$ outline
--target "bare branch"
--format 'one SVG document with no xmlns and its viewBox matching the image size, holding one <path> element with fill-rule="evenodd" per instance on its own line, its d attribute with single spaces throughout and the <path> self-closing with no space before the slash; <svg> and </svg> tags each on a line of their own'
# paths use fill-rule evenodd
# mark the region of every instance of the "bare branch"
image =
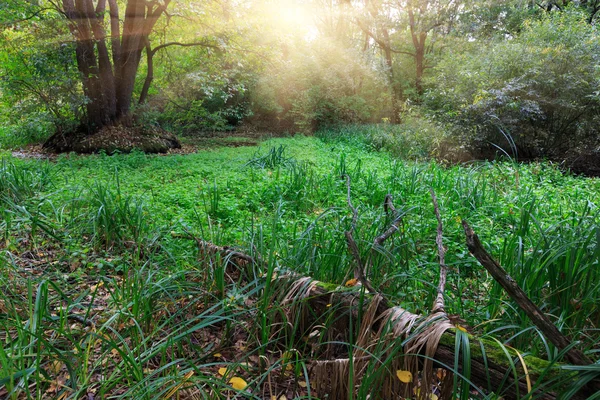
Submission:
<svg viewBox="0 0 600 400">
<path fill-rule="evenodd" d="M 378 293 L 367 279 L 365 275 L 365 265 L 361 259 L 359 249 L 353 236 L 356 226 L 358 215 L 357 209 L 352 205 L 351 198 L 351 182 L 350 175 L 345 175 L 347 187 L 347 203 L 353 214 L 350 230 L 345 232 L 346 241 L 350 252 L 357 264 L 354 270 L 354 278 L 358 280 L 369 292 L 376 294 Z"/>
<path fill-rule="evenodd" d="M 445 263 L 445 249 L 443 245 L 443 226 L 440 214 L 438 202 L 434 190 L 430 188 L 431 195 L 435 213 L 438 222 L 436 240 L 438 251 L 440 270 L 440 278 L 439 280 L 436 299 L 434 301 L 432 309 L 432 313 L 439 312 L 445 312 L 445 304 L 444 295 L 448 269 Z"/>
<path fill-rule="evenodd" d="M 571 346 L 571 341 L 557 329 L 557 328 L 541 310 L 528 297 L 513 278 L 494 260 L 484 248 L 476 234 L 466 221 L 462 221 L 463 226 L 466 238 L 467 247 L 472 254 L 479 262 L 505 290 L 508 294 L 527 315 L 530 319 L 540 330 L 559 350 L 563 350 Z M 592 363 L 581 351 L 575 348 L 570 348 L 566 354 L 567 359 L 572 363 L 578 365 L 588 365 Z"/>
</svg>

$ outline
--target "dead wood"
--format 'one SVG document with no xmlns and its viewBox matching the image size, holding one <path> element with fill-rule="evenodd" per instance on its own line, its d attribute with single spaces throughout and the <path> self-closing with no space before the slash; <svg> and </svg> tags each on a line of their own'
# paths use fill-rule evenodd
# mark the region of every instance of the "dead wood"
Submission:
<svg viewBox="0 0 600 400">
<path fill-rule="evenodd" d="M 438 223 L 437 227 L 436 242 L 438 249 L 438 253 L 440 269 L 440 276 L 438 286 L 436 299 L 434 301 L 432 309 L 432 313 L 439 312 L 445 312 L 445 304 L 444 295 L 448 269 L 445 263 L 445 249 L 443 245 L 443 226 L 439 209 L 437 198 L 433 189 L 430 189 L 434 210 Z"/>
<path fill-rule="evenodd" d="M 351 199 L 351 179 L 349 175 L 345 175 L 347 187 L 347 203 L 352 212 L 351 228 L 345 232 L 345 235 L 349 251 L 356 263 L 356 267 L 354 269 L 354 278 L 371 293 L 378 293 L 367 278 L 365 272 L 365 263 L 362 261 L 358 247 L 353 235 L 355 231 L 358 217 L 358 211 L 353 205 Z"/>
<path fill-rule="evenodd" d="M 445 316 L 439 312 L 428 317 L 413 313 L 398 306 L 389 307 L 378 294 L 367 294 L 359 287 L 346 287 L 327 284 L 300 275 L 295 272 L 277 269 L 272 283 L 278 292 L 286 294 L 278 301 L 286 308 L 289 321 L 292 325 L 298 324 L 300 331 L 309 332 L 317 326 L 325 326 L 330 318 L 335 315 L 334 322 L 329 324 L 327 342 L 348 342 L 351 327 L 350 314 L 355 321 L 359 314 L 369 314 L 368 322 L 365 318 L 359 331 L 361 348 L 368 349 L 374 339 L 391 335 L 398 338 L 425 336 L 429 325 L 444 322 L 443 331 L 435 348 L 424 348 L 414 341 L 405 343 L 404 355 L 413 354 L 421 369 L 424 361 L 429 356 L 433 366 L 452 370 L 455 360 L 455 340 L 454 325 L 444 320 Z M 490 355 L 503 352 L 497 344 L 470 336 L 471 353 L 471 381 L 488 394 L 502 387 L 502 397 L 507 400 L 517 400 L 527 393 L 525 374 L 516 353 L 511 354 L 518 373 L 516 378 L 512 371 L 511 362 L 505 358 L 495 358 Z M 330 398 L 348 399 L 348 387 L 344 392 L 343 385 L 347 384 L 348 358 L 340 358 L 331 348 L 325 351 L 326 359 L 314 360 L 311 381 L 318 393 L 328 393 Z M 230 247 L 223 247 L 195 238 L 203 256 L 218 255 L 229 267 L 244 269 L 248 266 L 262 261 Z M 398 357 L 389 367 L 391 374 L 380 383 L 381 394 L 387 394 L 384 399 L 410 392 L 409 386 L 402 383 L 394 375 L 396 369 L 407 369 L 406 358 Z M 362 352 L 355 352 L 353 361 L 355 371 L 364 371 L 369 362 L 377 362 Z M 528 355 L 524 360 L 528 364 L 529 374 L 534 383 L 540 372 L 532 366 L 546 365 L 544 361 Z M 590 392 L 582 391 L 571 398 L 575 400 L 587 399 Z M 542 398 L 551 400 L 558 398 L 555 394 L 545 392 Z M 462 357 L 461 353 L 458 372 L 462 373 Z M 482 356 L 481 348 L 485 349 L 487 357 Z M 543 394 L 541 390 L 536 390 L 538 397 Z M 342 388 L 335 383 L 342 383 Z M 332 395 L 338 393 L 338 397 Z"/>
<path fill-rule="evenodd" d="M 467 245 L 468 249 L 479 262 L 505 290 L 508 294 L 527 315 L 530 319 L 551 342 L 561 351 L 567 349 L 572 345 L 572 341 L 560 332 L 558 329 L 540 309 L 529 298 L 516 282 L 496 261 L 485 249 L 481 243 L 478 237 L 466 221 L 463 220 L 462 224 L 465 232 Z M 572 363 L 576 365 L 589 365 L 593 362 L 585 356 L 581 351 L 572 347 L 566 352 L 566 358 Z"/>
</svg>

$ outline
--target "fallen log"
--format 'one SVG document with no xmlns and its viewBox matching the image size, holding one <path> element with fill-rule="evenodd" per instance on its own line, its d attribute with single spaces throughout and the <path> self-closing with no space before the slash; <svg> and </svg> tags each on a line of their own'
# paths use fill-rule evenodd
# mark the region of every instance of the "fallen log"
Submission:
<svg viewBox="0 0 600 400">
<path fill-rule="evenodd" d="M 562 378 L 561 382 L 552 381 L 558 378 L 561 366 L 529 355 L 522 355 L 512 348 L 506 347 L 493 340 L 480 338 L 460 331 L 460 327 L 453 325 L 444 313 L 436 313 L 430 316 L 417 315 L 400 307 L 389 307 L 377 293 L 371 294 L 362 286 L 348 287 L 316 281 L 279 267 L 274 273 L 271 284 L 275 291 L 282 294 L 277 300 L 285 309 L 290 326 L 299 326 L 299 331 L 308 335 L 318 326 L 328 326 L 328 342 L 349 343 L 351 337 L 363 337 L 367 347 L 386 335 L 392 337 L 387 340 L 404 342 L 404 352 L 397 352 L 397 357 L 383 368 L 389 373 L 377 385 L 378 394 L 386 398 L 397 396 L 410 396 L 420 383 L 417 374 L 413 374 L 414 379 L 408 386 L 395 377 L 395 371 L 404 369 L 405 364 L 402 356 L 412 355 L 418 359 L 421 367 L 424 359 L 431 358 L 434 366 L 452 372 L 456 359 L 456 334 L 468 335 L 470 355 L 470 376 L 463 376 L 484 394 L 494 393 L 507 400 L 517 400 L 528 394 L 528 378 L 534 397 L 552 400 L 559 398 L 559 393 L 571 386 L 575 376 Z M 324 351 L 325 360 L 314 361 L 311 381 L 320 395 L 328 394 L 330 398 L 348 398 L 347 377 L 349 358 L 342 359 L 335 349 L 330 348 Z M 203 257 L 218 254 L 229 270 L 248 271 L 263 261 L 233 248 L 220 246 L 195 238 Z M 421 332 L 425 332 L 429 324 L 444 324 L 437 346 L 427 355 L 427 349 L 415 342 Z M 366 371 L 366 364 L 380 362 L 357 350 L 353 356 L 355 369 Z M 591 394 L 586 388 L 569 398 L 574 400 L 587 399 Z M 462 375 L 464 362 L 463 354 L 460 353 L 457 373 Z M 368 313 L 372 314 L 367 323 L 363 320 L 359 328 L 355 322 Z M 544 382 L 552 382 L 554 391 L 546 391 Z M 247 276 L 256 276 L 251 272 Z"/>
<path fill-rule="evenodd" d="M 356 390 L 368 390 L 367 394 L 380 398 L 415 397 L 420 400 L 429 399 L 436 390 L 440 399 L 449 399 L 455 395 L 459 374 L 461 383 L 459 392 L 475 390 L 484 395 L 494 394 L 505 399 L 516 400 L 527 395 L 551 400 L 556 399 L 575 382 L 576 376 L 562 373 L 557 365 L 531 356 L 525 356 L 496 340 L 487 340 L 469 335 L 466 329 L 445 313 L 444 293 L 448 270 L 445 261 L 445 249 L 442 242 L 443 228 L 437 198 L 431 189 L 431 195 L 435 213 L 438 222 L 436 240 L 440 267 L 440 280 L 430 316 L 417 315 L 395 305 L 372 285 L 366 274 L 373 260 L 370 255 L 363 261 L 354 236 L 358 213 L 351 200 L 350 176 L 346 176 L 348 206 L 352 213 L 350 229 L 345 232 L 348 249 L 355 262 L 354 274 L 356 286 L 350 288 L 323 283 L 282 268 L 276 268 L 273 274 L 262 278 L 267 292 L 281 294 L 277 300 L 284 309 L 287 320 L 283 326 L 295 327 L 288 337 L 298 333 L 305 337 L 324 334 L 327 338 L 324 348 L 312 364 L 312 383 L 317 393 L 332 399 L 354 398 Z M 465 222 L 468 249 L 526 310 L 536 325 L 561 349 L 566 349 L 569 361 L 579 365 L 590 364 L 583 354 L 568 347 L 568 341 L 518 287 L 506 279 L 507 275 L 486 251 Z M 260 257 L 252 257 L 229 247 L 220 247 L 189 235 L 198 242 L 201 254 L 210 258 L 218 254 L 225 264 L 238 273 L 245 270 L 249 277 L 256 277 L 252 270 L 258 264 L 263 271 L 272 271 Z M 373 241 L 372 251 L 398 230 L 400 220 L 389 194 L 384 200 L 384 210 L 393 212 L 393 221 L 390 227 Z M 571 396 L 570 399 L 586 399 L 597 390 L 598 382 L 592 382 Z M 433 371 L 436 366 L 446 371 L 436 382 Z M 379 348 L 375 355 L 372 348 Z M 397 378 L 394 371 L 401 373 Z"/>
</svg>

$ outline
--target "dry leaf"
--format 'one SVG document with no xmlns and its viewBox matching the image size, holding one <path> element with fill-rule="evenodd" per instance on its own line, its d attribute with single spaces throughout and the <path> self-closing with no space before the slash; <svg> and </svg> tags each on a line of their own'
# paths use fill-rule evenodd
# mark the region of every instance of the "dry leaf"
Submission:
<svg viewBox="0 0 600 400">
<path fill-rule="evenodd" d="M 299 381 L 298 383 L 300 387 L 305 388 L 307 387 L 307 385 L 306 381 Z"/>
<path fill-rule="evenodd" d="M 348 280 L 345 284 L 345 286 L 350 287 L 356 286 L 358 282 L 358 280 L 353 278 L 353 279 Z"/>
<path fill-rule="evenodd" d="M 238 377 L 234 377 L 229 380 L 229 382 L 235 390 L 243 390 L 247 387 L 247 383 L 242 378 Z"/>
<path fill-rule="evenodd" d="M 227 372 L 227 368 L 223 367 L 221 369 L 220 367 L 218 371 L 219 375 L 224 376 Z"/>
<path fill-rule="evenodd" d="M 408 383 L 412 381 L 412 373 L 409 371 L 401 370 L 397 370 L 396 374 L 399 380 L 404 383 Z"/>
</svg>

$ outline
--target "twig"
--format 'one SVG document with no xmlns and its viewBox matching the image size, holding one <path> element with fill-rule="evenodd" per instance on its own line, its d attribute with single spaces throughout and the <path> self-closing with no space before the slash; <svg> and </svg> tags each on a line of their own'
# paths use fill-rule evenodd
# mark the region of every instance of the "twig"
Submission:
<svg viewBox="0 0 600 400">
<path fill-rule="evenodd" d="M 350 252 L 357 264 L 354 270 L 354 278 L 358 280 L 369 292 L 375 294 L 379 293 L 371 284 L 365 276 L 365 266 L 360 256 L 359 249 L 353 236 L 356 226 L 358 215 L 357 209 L 352 205 L 351 198 L 351 182 L 350 175 L 345 175 L 347 187 L 347 203 L 353 214 L 350 230 L 345 232 L 346 241 Z"/>
<path fill-rule="evenodd" d="M 394 207 L 392 195 L 391 194 L 387 194 L 384 201 L 384 209 L 387 214 L 391 210 L 394 219 L 390 227 L 381 235 L 377 237 L 374 241 L 373 247 L 380 246 L 391 236 L 397 231 L 399 230 L 401 221 L 402 221 L 401 216 L 399 216 L 395 207 Z"/>
<path fill-rule="evenodd" d="M 432 309 L 432 313 L 439 312 L 445 312 L 445 304 L 444 295 L 448 269 L 445 263 L 445 250 L 443 244 L 443 226 L 438 203 L 434 190 L 430 188 L 431 195 L 435 213 L 438 222 L 436 240 L 438 251 L 440 270 L 440 277 L 438 286 L 436 299 L 434 301 Z"/>
<path fill-rule="evenodd" d="M 515 280 L 496 262 L 484 248 L 476 234 L 464 219 L 462 223 L 465 232 L 467 247 L 472 254 L 479 262 L 505 290 L 508 294 L 527 315 L 530 319 L 540 330 L 559 350 L 563 350 L 567 348 L 571 345 L 571 341 L 557 329 L 557 328 L 549 319 L 528 297 L 519 286 Z M 588 365 L 592 363 L 581 351 L 575 348 L 570 348 L 566 354 L 567 359 L 572 363 L 578 365 Z"/>
<path fill-rule="evenodd" d="M 85 325 L 91 327 L 95 327 L 95 325 L 93 321 L 89 319 L 87 319 L 80 315 L 74 314 L 69 314 L 65 317 L 69 320 L 71 320 Z"/>
</svg>

